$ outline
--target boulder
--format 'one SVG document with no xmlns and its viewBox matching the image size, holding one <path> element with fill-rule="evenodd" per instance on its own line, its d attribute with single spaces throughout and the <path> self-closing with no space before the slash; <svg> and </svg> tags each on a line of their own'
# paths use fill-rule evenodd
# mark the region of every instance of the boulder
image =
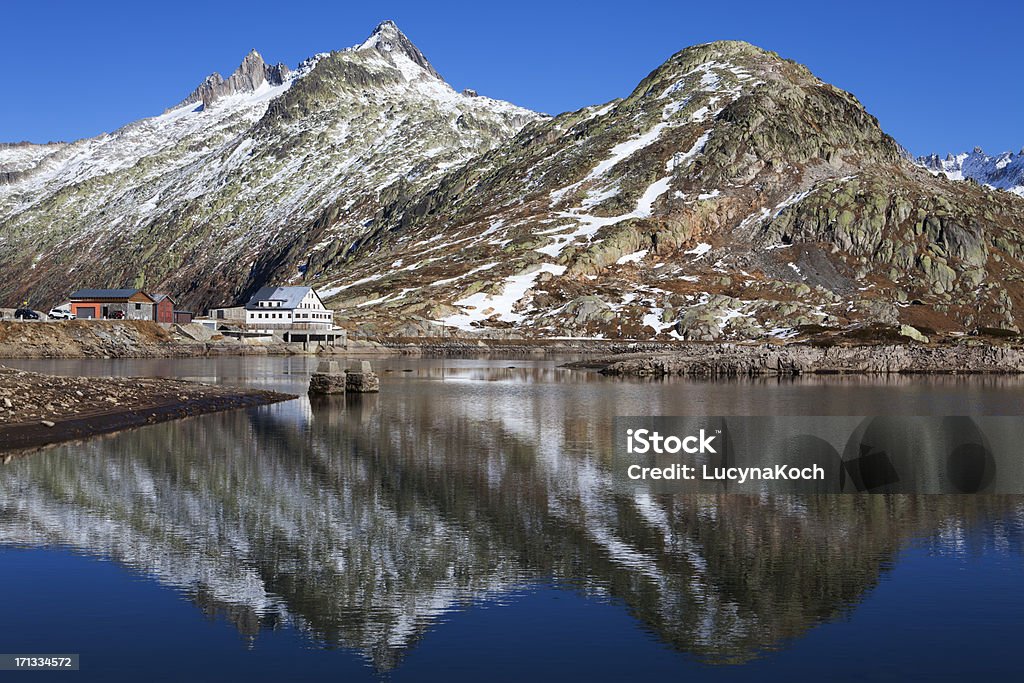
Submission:
<svg viewBox="0 0 1024 683">
<path fill-rule="evenodd" d="M 900 326 L 899 334 L 901 335 L 922 343 L 929 343 L 929 338 L 914 327 L 905 324 Z"/>
</svg>

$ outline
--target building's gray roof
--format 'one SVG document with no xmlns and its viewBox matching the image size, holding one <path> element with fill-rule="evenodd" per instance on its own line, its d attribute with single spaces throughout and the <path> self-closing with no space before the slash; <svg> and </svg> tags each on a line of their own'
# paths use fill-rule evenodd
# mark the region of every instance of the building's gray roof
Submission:
<svg viewBox="0 0 1024 683">
<path fill-rule="evenodd" d="M 300 286 L 294 286 L 290 287 L 264 287 L 258 290 L 250 299 L 245 308 L 249 310 L 258 310 L 258 301 L 281 301 L 281 308 L 293 309 L 298 307 L 302 300 L 311 289 L 310 287 Z"/>
<path fill-rule="evenodd" d="M 81 289 L 71 294 L 70 299 L 127 299 L 141 291 L 137 289 Z"/>
<path fill-rule="evenodd" d="M 169 294 L 163 293 L 153 293 L 148 295 L 153 299 L 155 303 L 159 303 L 165 299 L 170 299 L 174 304 L 174 300 Z"/>
</svg>

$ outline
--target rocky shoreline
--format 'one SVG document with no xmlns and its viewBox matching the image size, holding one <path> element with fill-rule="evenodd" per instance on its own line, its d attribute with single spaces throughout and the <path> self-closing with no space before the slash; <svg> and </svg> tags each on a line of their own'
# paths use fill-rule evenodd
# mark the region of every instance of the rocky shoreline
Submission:
<svg viewBox="0 0 1024 683">
<path fill-rule="evenodd" d="M 204 335 L 195 334 L 196 325 L 183 326 L 179 325 L 165 326 L 149 321 L 120 321 L 72 320 L 59 322 L 22 322 L 0 321 L 0 358 L 163 358 L 250 355 L 352 355 L 390 352 L 381 345 L 368 341 L 353 341 L 345 346 L 327 347 L 313 351 L 305 351 L 300 344 L 252 343 L 233 339 L 208 331 Z"/>
<path fill-rule="evenodd" d="M 787 342 L 748 342 L 654 341 L 583 338 L 455 338 L 401 337 L 353 340 L 342 346 L 305 352 L 287 344 L 251 344 L 221 339 L 196 340 L 154 323 L 131 321 L 72 321 L 46 324 L 0 323 L 0 358 L 161 358 L 242 355 L 274 355 L 369 356 L 545 358 L 572 356 L 583 357 L 565 367 L 595 369 L 607 375 L 728 377 L 743 376 L 789 376 L 807 374 L 1024 374 L 1024 347 L 1018 338 L 970 337 L 945 337 L 912 341 L 894 332 L 887 336 L 869 327 L 860 333 L 824 334 Z"/>
<path fill-rule="evenodd" d="M 18 370 L 0 365 L 0 455 L 139 426 L 213 412 L 290 400 L 296 396 L 276 392 L 213 386 L 166 378 L 123 378 L 54 376 Z"/>
<path fill-rule="evenodd" d="M 212 334 L 189 336 L 192 330 L 177 326 L 165 327 L 152 322 L 134 321 L 81 321 L 26 323 L 0 321 L 0 358 L 176 358 L 245 355 L 316 355 L 325 356 L 398 355 L 434 357 L 497 354 L 512 357 L 543 356 L 565 354 L 608 354 L 632 351 L 658 351 L 675 348 L 676 342 L 645 342 L 593 339 L 552 338 L 528 339 L 397 337 L 375 339 L 349 339 L 345 345 L 306 351 L 297 344 L 247 343 Z"/>
<path fill-rule="evenodd" d="M 1016 347 L 983 343 L 962 343 L 932 346 L 920 344 L 883 344 L 836 346 L 751 344 L 686 344 L 670 351 L 616 354 L 566 364 L 567 368 L 598 369 L 602 374 L 617 376 L 680 376 L 703 377 L 788 376 L 807 374 L 1024 374 L 1024 350 Z"/>
</svg>

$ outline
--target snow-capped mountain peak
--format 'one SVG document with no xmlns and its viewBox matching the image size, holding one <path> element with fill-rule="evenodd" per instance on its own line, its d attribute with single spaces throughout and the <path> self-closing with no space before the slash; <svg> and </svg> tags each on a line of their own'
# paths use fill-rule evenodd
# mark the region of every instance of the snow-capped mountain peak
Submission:
<svg viewBox="0 0 1024 683">
<path fill-rule="evenodd" d="M 936 174 L 940 173 L 953 180 L 973 180 L 983 185 L 1012 192 L 1024 197 L 1024 148 L 1019 153 L 1007 152 L 994 156 L 988 156 L 981 147 L 975 147 L 971 152 L 954 155 L 948 153 L 944 159 L 935 154 L 919 158 L 918 163 Z"/>
<path fill-rule="evenodd" d="M 390 19 L 380 23 L 363 43 L 353 48 L 355 51 L 374 50 L 396 61 L 404 58 L 421 68 L 429 75 L 439 80 L 444 80 L 422 53 Z"/>
</svg>

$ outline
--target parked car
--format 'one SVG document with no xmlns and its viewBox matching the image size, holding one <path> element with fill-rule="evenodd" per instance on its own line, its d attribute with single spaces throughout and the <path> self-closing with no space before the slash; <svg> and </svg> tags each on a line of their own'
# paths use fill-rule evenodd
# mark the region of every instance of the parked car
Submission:
<svg viewBox="0 0 1024 683">
<path fill-rule="evenodd" d="M 125 318 L 125 313 L 122 311 L 114 311 L 109 313 L 108 319 L 116 320 L 120 320 Z"/>
<path fill-rule="evenodd" d="M 49 319 L 60 320 L 68 320 L 74 318 L 70 310 L 66 308 L 54 307 L 48 313 Z"/>
<path fill-rule="evenodd" d="M 35 311 L 31 309 L 27 308 L 20 308 L 15 310 L 14 317 L 16 319 L 20 318 L 24 320 L 37 320 L 40 318 L 39 314 Z"/>
</svg>

